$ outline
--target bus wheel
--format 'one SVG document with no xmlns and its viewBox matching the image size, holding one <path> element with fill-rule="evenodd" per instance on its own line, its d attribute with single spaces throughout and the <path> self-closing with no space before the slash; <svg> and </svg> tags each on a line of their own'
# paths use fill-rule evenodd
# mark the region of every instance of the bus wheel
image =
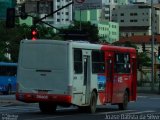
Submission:
<svg viewBox="0 0 160 120">
<path fill-rule="evenodd" d="M 53 103 L 41 102 L 39 104 L 40 111 L 43 113 L 52 113 L 56 111 L 57 105 Z"/>
<path fill-rule="evenodd" d="M 126 110 L 128 106 L 128 99 L 129 101 L 128 97 L 128 93 L 129 92 L 125 91 L 123 99 L 123 103 L 119 103 L 118 105 L 120 110 Z"/>
<path fill-rule="evenodd" d="M 91 113 L 95 113 L 96 111 L 97 97 L 96 93 L 93 91 L 91 95 L 90 104 L 88 107 L 88 112 Z"/>
</svg>

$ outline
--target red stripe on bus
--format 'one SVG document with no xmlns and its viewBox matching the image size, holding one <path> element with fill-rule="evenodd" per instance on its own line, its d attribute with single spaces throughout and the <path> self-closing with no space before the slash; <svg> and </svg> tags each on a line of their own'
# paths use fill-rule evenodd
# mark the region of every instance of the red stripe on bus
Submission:
<svg viewBox="0 0 160 120">
<path fill-rule="evenodd" d="M 17 100 L 30 103 L 35 102 L 53 102 L 62 103 L 60 102 L 65 103 L 71 103 L 72 97 L 69 95 L 62 95 L 48 94 L 42 94 L 28 93 L 16 93 L 16 98 Z"/>
</svg>

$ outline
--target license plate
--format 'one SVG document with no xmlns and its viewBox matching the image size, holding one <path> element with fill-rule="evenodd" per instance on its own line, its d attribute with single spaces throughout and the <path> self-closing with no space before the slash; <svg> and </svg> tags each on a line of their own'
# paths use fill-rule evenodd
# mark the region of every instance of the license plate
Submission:
<svg viewBox="0 0 160 120">
<path fill-rule="evenodd" d="M 48 99 L 48 96 L 46 95 L 37 95 L 36 98 L 41 99 Z"/>
</svg>

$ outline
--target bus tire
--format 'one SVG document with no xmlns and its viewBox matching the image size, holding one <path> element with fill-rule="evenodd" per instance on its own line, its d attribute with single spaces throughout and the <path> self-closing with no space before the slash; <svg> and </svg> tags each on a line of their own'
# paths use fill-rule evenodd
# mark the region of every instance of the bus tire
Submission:
<svg viewBox="0 0 160 120">
<path fill-rule="evenodd" d="M 129 101 L 128 96 L 128 92 L 126 90 L 124 93 L 123 99 L 123 103 L 119 103 L 118 106 L 120 110 L 126 110 L 128 106 L 128 99 Z"/>
<path fill-rule="evenodd" d="M 43 113 L 54 113 L 56 111 L 57 105 L 53 103 L 44 102 L 40 102 L 39 105 L 40 111 Z"/>
<path fill-rule="evenodd" d="M 97 95 L 95 91 L 93 91 L 91 95 L 90 101 L 90 105 L 88 106 L 87 107 L 89 113 L 95 113 L 96 111 L 97 99 Z"/>
</svg>

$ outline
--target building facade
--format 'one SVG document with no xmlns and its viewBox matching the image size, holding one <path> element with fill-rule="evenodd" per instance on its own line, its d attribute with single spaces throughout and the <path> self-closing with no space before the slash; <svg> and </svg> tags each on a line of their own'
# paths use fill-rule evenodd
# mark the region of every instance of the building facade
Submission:
<svg viewBox="0 0 160 120">
<path fill-rule="evenodd" d="M 74 19 L 78 21 L 89 21 L 93 24 L 95 24 L 98 28 L 100 40 L 102 40 L 104 42 L 112 43 L 119 40 L 119 24 L 117 23 L 104 20 L 104 22 L 101 18 L 101 12 L 102 14 L 101 10 L 97 10 L 99 9 L 95 10 L 87 10 L 75 11 L 75 17 Z"/>
<path fill-rule="evenodd" d="M 39 16 L 41 18 L 52 12 L 57 10 L 63 6 L 64 6 L 71 2 L 71 0 L 46 0 L 48 1 L 40 0 L 25 0 L 25 12 L 31 14 L 35 14 Z M 59 28 L 63 27 L 67 27 L 72 21 L 72 5 L 69 6 L 54 14 L 50 16 L 45 18 L 43 21 L 47 22 L 49 24 L 54 26 L 55 27 Z"/>
<path fill-rule="evenodd" d="M 63 9 L 55 14 L 54 13 L 54 17 L 53 18 L 55 27 L 65 27 L 69 26 L 72 22 L 72 17 L 73 19 L 72 14 L 73 14 L 72 10 L 72 6 L 74 5 L 70 5 L 70 6 Z M 53 11 L 54 11 L 62 7 L 63 6 L 67 5 L 69 3 L 73 1 L 71 0 L 53 0 Z"/>
<path fill-rule="evenodd" d="M 6 18 L 6 14 L 7 8 L 15 7 L 16 3 L 16 1 L 14 0 L 0 0 L 0 20 L 5 20 Z"/>
<path fill-rule="evenodd" d="M 119 40 L 119 27 L 118 23 L 111 22 L 107 21 L 95 22 L 91 21 L 91 23 L 96 25 L 98 28 L 99 34 L 98 32 L 100 39 L 101 42 L 113 43 Z"/>
<path fill-rule="evenodd" d="M 104 12 L 105 18 L 106 20 L 111 21 L 112 21 L 112 12 L 116 5 L 128 5 L 129 4 L 128 0 L 103 0 L 103 6 L 102 10 L 104 10 L 101 12 Z"/>
<path fill-rule="evenodd" d="M 151 15 L 152 11 L 151 10 L 151 6 L 146 4 L 132 4 L 134 5 L 122 6 L 116 6 L 116 7 L 113 11 L 112 18 L 113 16 L 113 21 L 119 23 L 121 34 L 120 32 L 120 36 L 126 36 L 143 35 L 151 35 Z M 157 6 L 153 11 L 153 29 L 154 33 L 159 34 L 160 34 L 160 10 Z"/>
</svg>

